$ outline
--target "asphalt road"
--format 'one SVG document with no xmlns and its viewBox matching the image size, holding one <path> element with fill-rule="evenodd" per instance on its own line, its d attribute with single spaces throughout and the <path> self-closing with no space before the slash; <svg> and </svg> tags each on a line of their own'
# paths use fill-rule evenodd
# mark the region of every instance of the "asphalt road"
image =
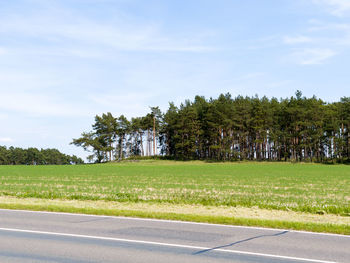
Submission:
<svg viewBox="0 0 350 263">
<path fill-rule="evenodd" d="M 177 262 L 219 262 L 260 262 L 264 263 L 297 262 L 350 262 L 350 236 L 333 235 L 291 231 L 256 228 L 203 224 L 157 220 L 116 217 L 80 215 L 69 214 L 7 210 L 0 210 L 0 262 L 19 262 L 23 263 L 32 262 L 77 262 L 164 262 L 168 263 Z"/>
</svg>

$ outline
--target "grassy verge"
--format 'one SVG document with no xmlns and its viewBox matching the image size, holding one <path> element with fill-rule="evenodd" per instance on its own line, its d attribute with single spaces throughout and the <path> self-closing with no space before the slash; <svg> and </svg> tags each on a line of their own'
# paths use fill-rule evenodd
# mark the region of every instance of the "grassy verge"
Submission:
<svg viewBox="0 0 350 263">
<path fill-rule="evenodd" d="M 307 213 L 288 211 L 269 210 L 256 208 L 232 207 L 219 206 L 183 205 L 151 203 L 138 203 L 98 201 L 58 200 L 50 200 L 30 198 L 24 199 L 9 197 L 0 197 L 0 208 L 7 209 L 18 209 L 40 211 L 63 212 L 88 214 L 118 216 L 165 219 L 174 220 L 211 223 L 233 225 L 254 226 L 274 228 L 289 229 L 350 235 L 350 217 L 345 217 L 333 215 L 315 215 Z"/>
</svg>

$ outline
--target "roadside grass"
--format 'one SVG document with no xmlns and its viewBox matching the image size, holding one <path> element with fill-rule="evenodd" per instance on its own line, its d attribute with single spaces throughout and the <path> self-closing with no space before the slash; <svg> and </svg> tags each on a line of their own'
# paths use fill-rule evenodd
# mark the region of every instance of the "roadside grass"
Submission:
<svg viewBox="0 0 350 263">
<path fill-rule="evenodd" d="M 314 215 L 307 213 L 284 211 L 270 210 L 254 208 L 233 207 L 218 207 L 195 205 L 182 205 L 151 203 L 136 203 L 124 202 L 124 203 L 105 201 L 89 201 L 67 200 L 50 200 L 30 198 L 22 199 L 11 197 L 0 197 L 0 208 L 5 209 L 10 209 L 40 211 L 75 213 L 114 216 L 122 216 L 144 218 L 162 219 L 184 221 L 232 225 L 263 227 L 320 232 L 346 235 L 350 235 L 350 217 L 344 217 L 333 215 Z"/>
<path fill-rule="evenodd" d="M 191 205 L 209 207 L 245 208 L 276 211 L 297 212 L 314 215 L 331 215 L 350 218 L 350 167 L 345 165 L 298 164 L 286 163 L 254 163 L 250 162 L 222 163 L 186 162 L 146 160 L 148 161 L 114 163 L 95 165 L 65 166 L 0 166 L 0 197 L 16 198 L 21 201 L 32 199 L 63 201 L 67 200 L 84 201 L 104 201 L 109 203 L 132 204 L 156 204 L 164 206 L 164 211 L 130 210 L 126 209 L 99 210 L 99 208 L 69 208 L 67 212 L 80 212 L 89 211 L 95 214 L 98 213 L 131 216 L 150 217 L 233 224 L 254 225 L 308 230 L 313 231 L 344 233 L 349 234 L 349 223 L 344 224 L 303 222 L 280 221 L 277 215 L 275 219 L 249 218 L 244 216 L 206 215 L 184 214 L 179 211 L 172 213 L 167 213 L 167 207 Z M 3 203 L 0 198 L 0 206 L 4 208 L 20 208 L 20 203 L 12 204 Z M 54 206 L 46 205 L 57 211 L 61 211 L 58 204 Z M 26 204 L 22 209 L 28 208 L 31 204 Z"/>
</svg>

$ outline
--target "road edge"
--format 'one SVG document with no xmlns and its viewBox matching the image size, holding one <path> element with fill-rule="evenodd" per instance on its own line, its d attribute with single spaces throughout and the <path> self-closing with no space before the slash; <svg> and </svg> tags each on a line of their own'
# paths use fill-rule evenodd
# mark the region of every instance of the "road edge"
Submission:
<svg viewBox="0 0 350 263">
<path fill-rule="evenodd" d="M 76 214 L 96 216 L 104 216 L 125 217 L 143 219 L 162 220 L 178 222 L 225 225 L 226 226 L 264 228 L 264 229 L 285 230 L 289 230 L 303 232 L 321 233 L 330 234 L 342 235 L 350 237 L 350 225 L 335 224 L 312 223 L 288 221 L 235 217 L 231 217 L 207 215 L 172 213 L 135 210 L 109 209 L 102 209 L 87 207 L 62 206 L 47 204 L 17 204 L 0 203 L 0 209 L 17 210 L 40 212 L 50 212 L 70 214 Z"/>
</svg>

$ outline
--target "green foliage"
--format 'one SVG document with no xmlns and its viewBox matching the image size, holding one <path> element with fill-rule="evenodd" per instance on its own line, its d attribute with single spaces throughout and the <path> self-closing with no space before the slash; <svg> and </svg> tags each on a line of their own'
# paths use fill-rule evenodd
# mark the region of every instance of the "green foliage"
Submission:
<svg viewBox="0 0 350 263">
<path fill-rule="evenodd" d="M 276 98 L 269 99 L 265 97 L 246 97 L 238 96 L 234 99 L 229 93 L 222 94 L 216 99 L 210 98 L 209 100 L 197 95 L 193 101 L 187 100 L 178 107 L 171 102 L 167 111 L 163 115 L 158 107 L 150 107 L 151 112 L 142 117 L 132 118 L 130 123 L 123 115 L 115 119 L 110 113 L 96 116 L 92 132 L 82 134 L 81 138 L 73 140 L 73 144 L 89 149 L 95 153 L 91 156 L 98 162 L 116 159 L 121 159 L 132 156 L 148 156 L 157 155 L 155 148 L 159 149 L 161 155 L 180 160 L 205 160 L 228 161 L 241 160 L 311 162 L 337 162 L 346 163 L 350 158 L 350 98 L 344 97 L 338 102 L 328 104 L 315 97 L 307 98 L 303 96 L 301 91 L 297 91 L 295 97 L 277 100 Z"/>
<path fill-rule="evenodd" d="M 4 146 L 0 146 L 0 165 L 57 165 L 78 164 L 82 164 L 85 162 L 81 159 L 74 155 L 72 156 L 66 155 L 60 152 L 56 149 L 43 149 L 39 150 L 36 148 L 32 148 L 24 149 L 16 147 L 10 147 L 8 148 Z"/>
</svg>

